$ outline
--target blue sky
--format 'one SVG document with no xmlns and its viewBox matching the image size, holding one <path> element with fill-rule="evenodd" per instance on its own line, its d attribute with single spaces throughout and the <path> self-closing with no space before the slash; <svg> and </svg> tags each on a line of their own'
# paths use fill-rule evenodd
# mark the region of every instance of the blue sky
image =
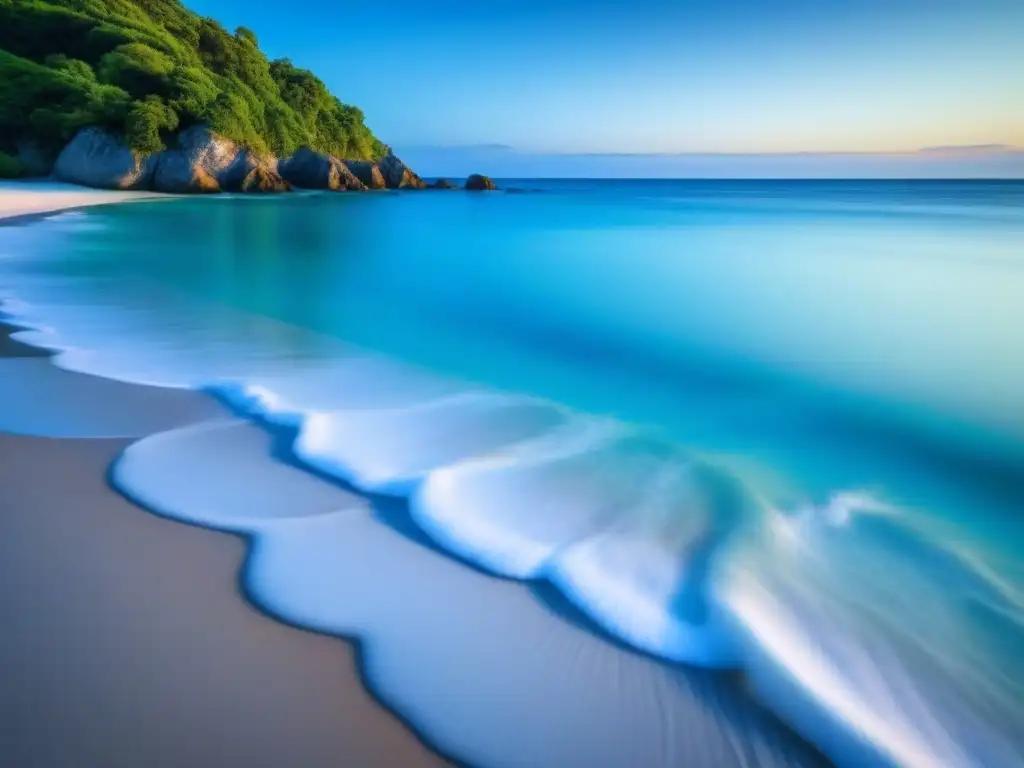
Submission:
<svg viewBox="0 0 1024 768">
<path fill-rule="evenodd" d="M 690 3 L 670 0 L 389 0 L 354 3 L 332 0 L 291 0 L 287 3 L 253 3 L 246 0 L 186 0 L 186 4 L 232 28 L 241 23 L 253 29 L 270 57 L 286 56 L 318 73 L 343 100 L 362 107 L 373 130 L 397 148 L 456 147 L 502 144 L 529 155 L 576 153 L 755 153 L 908 151 L 931 146 L 995 144 L 1024 145 L 1024 0 L 722 0 Z"/>
</svg>

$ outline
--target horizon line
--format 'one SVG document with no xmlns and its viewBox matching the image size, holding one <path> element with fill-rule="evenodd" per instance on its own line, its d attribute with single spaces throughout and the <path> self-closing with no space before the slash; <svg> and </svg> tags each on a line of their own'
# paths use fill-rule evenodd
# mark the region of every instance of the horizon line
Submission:
<svg viewBox="0 0 1024 768">
<path fill-rule="evenodd" d="M 484 143 L 480 144 L 408 144 L 401 151 L 431 150 L 436 151 L 495 151 L 540 156 L 585 157 L 625 157 L 736 158 L 827 156 L 832 157 L 886 157 L 899 158 L 949 154 L 983 155 L 988 154 L 1024 154 L 1024 145 L 991 143 L 983 144 L 929 146 L 905 150 L 791 150 L 769 151 L 701 151 L 692 150 L 670 151 L 587 151 L 555 150 L 532 150 L 499 143 Z"/>
</svg>

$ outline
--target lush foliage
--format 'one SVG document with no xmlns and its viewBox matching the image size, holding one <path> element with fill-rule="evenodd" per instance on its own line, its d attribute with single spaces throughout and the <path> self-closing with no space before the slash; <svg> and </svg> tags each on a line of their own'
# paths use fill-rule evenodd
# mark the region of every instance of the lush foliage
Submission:
<svg viewBox="0 0 1024 768">
<path fill-rule="evenodd" d="M 0 152 L 0 179 L 7 179 L 18 178 L 22 173 L 21 163 L 14 157 L 3 152 Z"/>
<path fill-rule="evenodd" d="M 383 155 L 384 147 L 365 126 L 361 110 L 340 102 L 312 72 L 295 67 L 289 60 L 268 61 L 260 51 L 255 33 L 241 26 L 231 35 L 215 21 L 190 12 L 176 0 L 0 0 L 0 150 L 12 151 L 27 138 L 48 149 L 57 150 L 83 126 L 99 125 L 122 134 L 133 148 L 143 152 L 160 150 L 174 130 L 201 123 L 254 150 L 288 154 L 303 145 L 349 158 L 368 159 Z"/>
</svg>

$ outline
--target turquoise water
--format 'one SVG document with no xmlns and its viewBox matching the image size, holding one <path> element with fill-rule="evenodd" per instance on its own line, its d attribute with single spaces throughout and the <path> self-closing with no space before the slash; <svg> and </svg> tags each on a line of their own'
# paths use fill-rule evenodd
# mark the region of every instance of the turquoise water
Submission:
<svg viewBox="0 0 1024 768">
<path fill-rule="evenodd" d="M 409 497 L 415 521 L 442 547 L 488 570 L 519 579 L 547 579 L 612 634 L 644 651 L 689 665 L 746 668 L 758 697 L 839 764 L 1008 765 L 1024 762 L 1018 715 L 1024 705 L 1024 567 L 1024 341 L 1024 184 L 1016 182 L 516 182 L 508 194 L 296 195 L 270 199 L 230 198 L 143 203 L 64 215 L 38 225 L 0 230 L 0 286 L 21 301 L 7 306 L 37 329 L 35 341 L 66 349 L 62 365 L 129 380 L 212 388 L 245 411 L 300 426 L 296 456 L 365 490 Z"/>
</svg>

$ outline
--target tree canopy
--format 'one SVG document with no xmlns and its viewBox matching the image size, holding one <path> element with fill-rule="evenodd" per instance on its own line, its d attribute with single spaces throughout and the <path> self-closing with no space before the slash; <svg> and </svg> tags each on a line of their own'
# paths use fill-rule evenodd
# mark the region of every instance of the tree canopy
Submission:
<svg viewBox="0 0 1024 768">
<path fill-rule="evenodd" d="M 0 152 L 14 153 L 22 141 L 31 140 L 46 150 L 57 152 L 83 126 L 99 126 L 118 133 L 137 151 L 151 152 L 163 149 L 173 132 L 199 123 L 257 152 L 292 153 L 301 146 L 351 159 L 377 159 L 386 149 L 365 125 L 362 111 L 338 100 L 312 72 L 294 66 L 287 58 L 268 62 L 253 31 L 240 26 L 232 35 L 217 22 L 189 11 L 176 0 L 0 0 Z"/>
</svg>

